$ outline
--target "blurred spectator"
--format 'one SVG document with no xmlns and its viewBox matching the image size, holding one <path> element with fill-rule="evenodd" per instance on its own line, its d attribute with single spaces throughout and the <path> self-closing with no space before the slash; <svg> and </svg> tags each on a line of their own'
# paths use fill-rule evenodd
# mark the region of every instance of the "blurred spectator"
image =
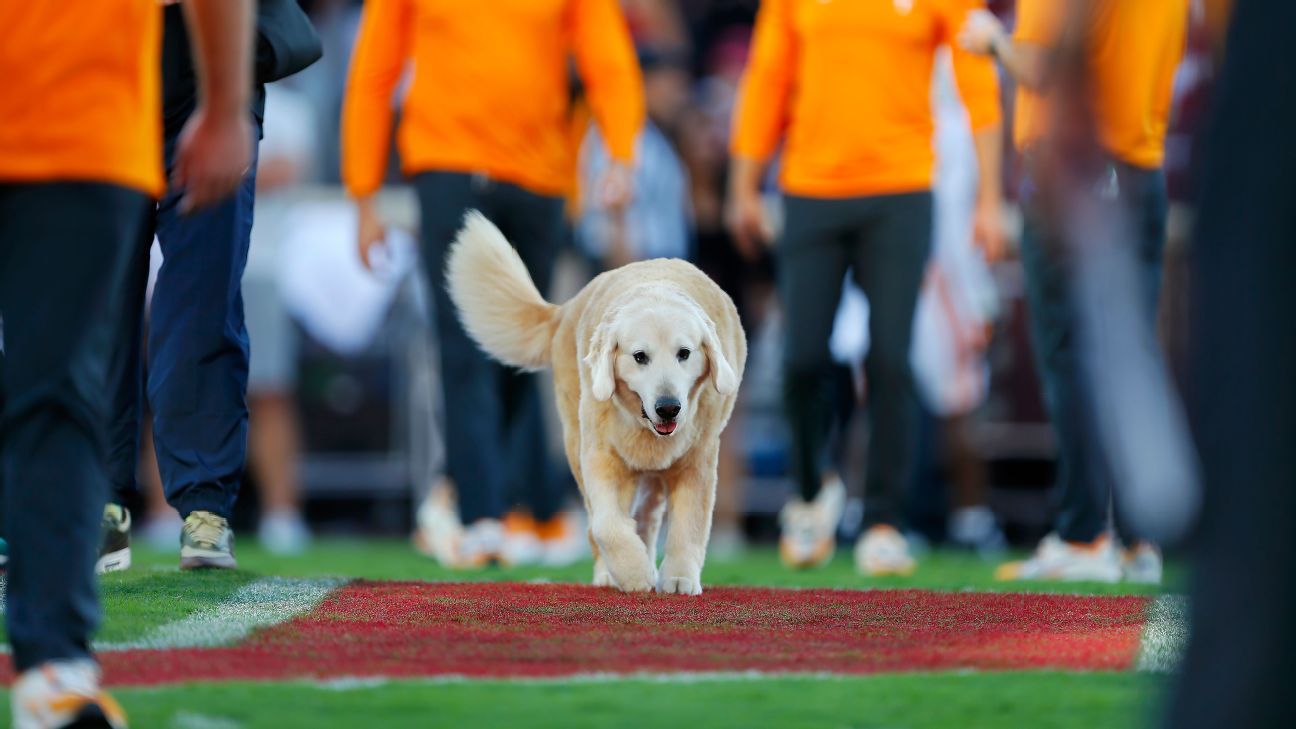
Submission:
<svg viewBox="0 0 1296 729">
<path fill-rule="evenodd" d="M 15 676 L 10 695 L 11 726 L 127 726 L 121 706 L 100 689 L 101 670 L 92 656 L 90 638 L 101 617 L 95 578 L 96 548 L 111 483 L 105 456 L 113 333 L 123 317 L 137 316 L 136 301 L 119 291 L 154 197 L 165 193 L 158 56 L 161 15 L 153 1 L 138 2 L 83 5 L 44 3 L 0 6 L 0 74 L 7 86 L 0 100 L 0 311 L 5 318 L 5 353 L 0 359 L 0 467 L 5 533 L 13 548 L 5 583 L 5 620 Z M 183 171 L 184 207 L 197 212 L 234 192 L 253 155 L 252 129 L 245 115 L 250 89 L 252 2 L 187 3 L 191 27 L 207 41 L 199 48 L 202 100 L 171 157 Z"/>
<path fill-rule="evenodd" d="M 678 127 L 689 97 L 689 80 L 685 56 L 679 52 L 643 49 L 638 56 L 643 70 L 647 120 L 635 144 L 634 197 L 624 209 L 613 209 L 598 198 L 598 183 L 614 162 L 597 127 L 591 125 L 581 151 L 581 212 L 576 239 L 581 250 L 602 271 L 633 261 L 655 258 L 689 258 L 691 245 L 690 187 L 687 173 L 670 137 Z"/>
<path fill-rule="evenodd" d="M 342 177 L 359 210 L 359 255 L 368 264 L 384 231 L 372 199 L 385 176 L 396 86 L 413 63 L 398 133 L 402 172 L 411 176 L 420 201 L 423 260 L 432 289 L 441 363 L 448 475 L 456 488 L 464 534 L 449 544 L 440 557 L 451 567 L 471 567 L 500 559 L 505 535 L 501 523 L 510 479 L 540 491 L 558 488 L 539 434 L 544 430 L 534 375 L 513 372 L 488 359 L 464 332 L 444 286 L 445 255 L 468 209 L 477 209 L 493 220 L 516 247 L 541 291 L 549 286 L 554 260 L 565 234 L 562 195 L 570 182 L 572 145 L 569 140 L 569 57 L 573 55 L 592 110 L 615 160 L 594 191 L 610 209 L 625 207 L 631 196 L 631 164 L 644 113 L 642 82 L 624 17 L 614 0 L 512 0 L 467 5 L 449 0 L 372 0 L 366 3 L 350 71 L 342 118 Z M 556 514 L 532 514 L 537 520 L 550 521 Z"/>
<path fill-rule="evenodd" d="M 255 342 L 249 362 L 249 465 L 259 489 L 261 515 L 257 536 L 268 552 L 293 555 L 305 549 L 310 536 L 301 512 L 298 468 L 301 446 L 295 395 L 299 334 L 286 309 L 278 283 L 279 251 L 291 219 L 293 189 L 311 175 L 316 136 L 312 109 L 302 94 L 280 83 L 267 87 L 265 132 L 260 151 L 257 219 L 252 230 L 249 257 L 243 280 L 245 316 L 250 340 Z"/>
<path fill-rule="evenodd" d="M 952 543 L 990 556 L 1003 551 L 1007 542 L 987 504 L 988 477 L 984 463 L 973 447 L 971 413 L 987 399 L 989 384 L 989 368 L 985 355 L 998 303 L 998 294 L 986 261 L 974 244 L 973 226 L 978 182 L 975 142 L 956 85 L 948 52 L 941 51 L 932 85 L 936 122 L 937 169 L 933 193 L 934 222 L 932 255 L 917 307 L 912 358 L 920 400 L 926 413 L 938 420 L 940 446 L 925 449 L 942 457 L 952 489 L 948 499 L 946 535 Z M 923 431 L 932 440 L 930 428 Z"/>
<path fill-rule="evenodd" d="M 1291 687 L 1296 676 L 1296 550 L 1296 386 L 1296 329 L 1290 318 L 1296 307 L 1296 290 L 1291 279 L 1296 267 L 1296 219 L 1291 210 L 1296 187 L 1296 96 L 1289 92 L 1296 80 L 1289 59 L 1292 27 L 1296 24 L 1296 4 L 1283 0 L 1243 0 L 1209 3 L 1214 32 L 1222 31 L 1227 7 L 1234 6 L 1211 121 L 1202 134 L 1204 154 L 1193 243 L 1194 331 L 1193 383 L 1194 423 L 1203 465 L 1205 499 L 1193 549 L 1193 581 L 1189 603 L 1191 639 L 1164 726 L 1170 729 L 1259 729 L 1292 725 Z"/>
<path fill-rule="evenodd" d="M 1161 169 L 1175 69 L 1183 53 L 1188 17 L 1188 0 L 1162 0 L 1134 3 L 1112 0 L 1073 4 L 1042 0 L 1020 0 L 1017 10 L 1017 26 L 1011 39 L 989 12 L 973 13 L 962 32 L 961 43 L 971 51 L 995 55 L 1018 84 L 1014 141 L 1024 160 L 1025 174 L 1020 193 L 1024 222 L 1021 251 L 1025 267 L 1036 358 L 1059 448 L 1056 532 L 1045 538 L 1032 558 L 1003 565 L 998 575 L 1005 579 L 1132 580 L 1159 583 L 1162 559 L 1155 545 L 1136 539 L 1119 519 L 1116 525 L 1128 550 L 1120 556 L 1110 534 L 1110 453 L 1101 453 L 1092 429 L 1095 412 L 1089 407 L 1078 343 L 1081 333 L 1077 276 L 1079 255 L 1065 238 L 1064 196 L 1074 190 L 1050 187 L 1049 164 L 1067 164 L 1040 149 L 1046 139 L 1056 138 L 1067 144 L 1078 117 L 1046 97 L 1054 74 L 1052 55 L 1065 31 L 1077 34 L 1083 47 L 1087 99 L 1076 101 L 1091 111 L 1101 158 L 1084 170 L 1083 195 L 1092 191 L 1132 226 L 1130 240 L 1121 241 L 1138 267 L 1133 315 L 1147 321 L 1146 336 L 1154 336 L 1167 214 L 1165 179 Z M 1066 27 L 1069 11 L 1076 27 Z M 1117 367 L 1109 360 L 1097 366 Z"/>
<path fill-rule="evenodd" d="M 242 282 L 252 226 L 257 164 L 255 149 L 233 196 L 205 209 L 194 209 L 185 185 L 176 183 L 158 203 L 130 254 L 121 283 L 122 323 L 115 330 L 108 375 L 111 390 L 109 464 L 115 492 L 104 512 L 100 571 L 123 569 L 130 566 L 130 517 L 123 505 L 135 495 L 143 397 L 151 409 L 153 441 L 166 498 L 184 520 L 179 548 L 181 569 L 237 567 L 229 518 L 243 478 L 247 454 L 247 383 L 249 344 L 242 301 Z M 194 67 L 185 16 L 177 0 L 164 0 L 162 48 L 162 130 L 167 169 L 183 183 L 184 168 L 176 163 L 191 120 L 196 127 L 206 123 L 207 109 L 199 104 L 201 68 Z M 319 41 L 307 18 L 293 0 L 267 0 L 258 6 L 257 35 L 272 51 L 257 56 L 244 115 L 260 137 L 265 109 L 264 84 L 297 72 L 320 57 Z M 152 244 L 155 236 L 164 258 L 153 289 L 146 346 L 141 350 Z"/>
<path fill-rule="evenodd" d="M 792 463 L 800 493 L 786 506 L 781 554 L 789 566 L 814 566 L 830 558 L 844 492 L 839 483 L 820 488 L 830 397 L 824 390 L 831 330 L 844 276 L 849 269 L 870 300 L 870 350 L 866 363 L 872 420 L 864 520 L 866 530 L 855 550 L 857 566 L 867 574 L 904 574 L 915 566 L 899 527 L 901 495 L 912 477 L 918 417 L 909 362 L 915 307 L 931 243 L 932 219 L 931 179 L 933 164 L 930 86 L 936 48 L 952 42 L 969 3 L 951 1 L 918 6 L 907 2 L 867 4 L 774 0 L 762 4 L 734 128 L 729 221 L 741 250 L 753 257 L 775 233 L 759 193 L 765 165 L 783 141 L 780 181 L 784 192 L 784 219 L 779 245 L 779 289 L 786 314 L 785 405 L 792 436 Z M 976 136 L 981 178 L 976 214 L 978 241 L 994 256 L 999 249 L 999 102 L 993 67 L 989 62 L 955 51 L 954 67 Z"/>
</svg>

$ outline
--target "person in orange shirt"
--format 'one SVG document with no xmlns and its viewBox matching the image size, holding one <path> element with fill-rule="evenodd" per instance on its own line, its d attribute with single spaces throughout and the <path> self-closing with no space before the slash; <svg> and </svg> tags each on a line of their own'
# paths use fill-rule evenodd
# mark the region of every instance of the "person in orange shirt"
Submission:
<svg viewBox="0 0 1296 729">
<path fill-rule="evenodd" d="M 5 533 L 9 546 L 5 617 L 17 679 L 10 694 L 14 727 L 125 727 L 122 709 L 99 689 L 99 670 L 90 653 L 90 636 L 99 618 L 94 574 L 100 522 L 109 491 L 103 448 L 106 437 L 106 367 L 126 255 L 151 202 L 163 189 L 159 71 L 159 10 L 156 0 L 105 0 L 88 4 L 30 0 L 0 5 L 0 77 L 6 80 L 0 99 L 0 314 L 3 318 L 4 354 L 0 361 L 0 471 Z M 251 157 L 251 133 L 244 116 L 251 58 L 251 2 L 192 0 L 186 3 L 201 53 L 203 99 L 178 145 L 177 183 L 185 187 L 185 207 L 196 210 L 214 203 L 234 190 Z"/>
<path fill-rule="evenodd" d="M 539 395 L 533 375 L 514 373 L 487 359 L 462 329 L 444 286 L 444 256 L 467 211 L 476 208 L 492 219 L 517 247 L 537 286 L 546 289 L 564 232 L 563 195 L 570 183 L 573 151 L 569 139 L 570 83 L 569 62 L 572 58 L 613 160 L 599 192 L 612 205 L 623 206 L 629 195 L 633 145 L 645 116 L 642 83 L 629 33 L 616 0 L 504 0 L 467 4 L 451 0 L 370 0 L 366 3 L 350 71 L 342 112 L 342 178 L 359 209 L 359 253 L 367 265 L 384 232 L 372 201 L 386 171 L 395 87 L 413 63 L 397 136 L 402 171 L 412 179 L 420 201 L 423 261 L 433 290 L 435 326 L 439 339 L 448 476 L 457 488 L 460 516 L 467 526 L 454 554 L 446 557 L 453 567 L 474 566 L 500 559 L 505 496 L 510 478 L 536 490 L 556 487 L 543 442 Z"/>
<path fill-rule="evenodd" d="M 967 11 L 979 5 L 971 0 L 895 0 L 864 3 L 836 0 L 765 0 L 761 6 L 733 129 L 728 222 L 739 246 L 750 254 L 773 237 L 759 193 L 764 167 L 782 143 L 783 225 L 777 248 L 778 282 L 785 314 L 784 401 L 791 434 L 791 467 L 801 492 L 783 509 L 780 551 L 786 565 L 810 567 L 830 559 L 845 493 L 840 481 L 828 480 L 821 489 L 821 465 L 829 420 L 829 340 L 845 276 L 849 270 L 870 301 L 870 349 L 866 363 L 872 426 L 864 520 L 866 529 L 855 551 L 858 569 L 872 575 L 909 573 L 916 566 L 898 529 L 902 494 L 913 476 L 919 415 L 909 362 L 914 313 L 932 239 L 933 119 L 931 89 L 934 58 L 940 45 L 952 46 Z M 990 61 L 953 49 L 955 76 L 975 134 L 979 173 L 976 236 L 988 257 L 999 255 L 1000 116 L 997 79 Z"/>
<path fill-rule="evenodd" d="M 961 31 L 960 43 L 970 51 L 995 56 L 1018 84 L 1014 141 L 1026 169 L 1020 195 L 1024 215 L 1021 248 L 1037 366 L 1058 444 L 1058 508 L 1054 533 L 1045 538 L 1033 558 L 1001 566 L 1000 578 L 1161 582 L 1161 557 L 1156 547 L 1133 537 L 1118 519 L 1117 530 L 1129 549 L 1119 555 L 1110 534 L 1111 485 L 1106 464 L 1092 432 L 1080 358 L 1075 349 L 1079 325 L 1074 261 L 1054 207 L 1041 198 L 1042 160 L 1037 153 L 1054 123 L 1055 108 L 1048 97 L 1065 14 L 1078 8 L 1084 13 L 1070 19 L 1083 28 L 1083 61 L 1087 74 L 1088 106 L 1101 159 L 1092 186 L 1130 221 L 1140 289 L 1132 297 L 1142 309 L 1134 314 L 1148 319 L 1146 331 L 1154 333 L 1168 203 L 1162 166 L 1174 74 L 1185 48 L 1190 0 L 1099 0 L 1078 4 L 1048 0 L 1018 0 L 1016 32 L 1010 37 L 992 14 L 974 13 Z"/>
</svg>

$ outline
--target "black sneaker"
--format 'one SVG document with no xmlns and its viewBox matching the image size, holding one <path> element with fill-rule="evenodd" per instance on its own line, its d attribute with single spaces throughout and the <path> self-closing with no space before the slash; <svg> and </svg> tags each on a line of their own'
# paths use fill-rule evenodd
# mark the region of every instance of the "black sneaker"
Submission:
<svg viewBox="0 0 1296 729">
<path fill-rule="evenodd" d="M 116 504 L 109 504 L 105 507 L 101 530 L 101 545 L 95 570 L 99 574 L 128 569 L 131 564 L 130 536 L 131 522 L 130 512 L 124 507 Z"/>
</svg>

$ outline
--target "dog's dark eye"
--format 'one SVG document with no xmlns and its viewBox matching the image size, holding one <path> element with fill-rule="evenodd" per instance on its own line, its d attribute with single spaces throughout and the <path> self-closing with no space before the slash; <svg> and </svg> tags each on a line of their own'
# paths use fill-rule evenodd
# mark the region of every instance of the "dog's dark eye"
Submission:
<svg viewBox="0 0 1296 729">
<path fill-rule="evenodd" d="M 691 353 L 689 349 L 685 348 L 682 348 L 678 351 L 677 356 L 678 360 L 681 362 L 687 361 Z"/>
<path fill-rule="evenodd" d="M 633 357 L 636 363 L 640 365 L 644 365 L 648 364 L 649 360 L 648 356 L 645 352 L 641 351 L 637 351 L 633 353 Z"/>
</svg>

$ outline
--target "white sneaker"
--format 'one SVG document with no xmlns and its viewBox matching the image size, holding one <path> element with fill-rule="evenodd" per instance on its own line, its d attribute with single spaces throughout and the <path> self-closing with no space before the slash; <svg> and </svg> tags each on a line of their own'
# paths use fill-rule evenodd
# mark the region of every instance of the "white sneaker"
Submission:
<svg viewBox="0 0 1296 729">
<path fill-rule="evenodd" d="M 489 564 L 501 561 L 504 538 L 504 530 L 500 521 L 495 519 L 480 519 L 465 528 L 457 546 L 454 563 L 445 566 L 459 569 L 483 567 Z"/>
<path fill-rule="evenodd" d="M 94 661 L 87 659 L 48 662 L 22 673 L 14 684 L 11 691 L 12 726 L 16 729 L 52 729 L 72 726 L 123 729 L 127 726 L 126 714 L 112 697 L 99 688 L 100 672 Z"/>
<path fill-rule="evenodd" d="M 827 564 L 834 554 L 836 530 L 845 504 L 845 488 L 840 479 L 833 475 L 827 477 L 814 501 L 808 503 L 795 496 L 787 502 L 780 514 L 781 535 L 779 544 L 780 558 L 785 566 L 795 569 L 815 568 Z"/>
<path fill-rule="evenodd" d="M 436 559 L 439 563 L 449 566 L 457 561 L 457 546 L 463 534 L 463 526 L 458 516 L 453 488 L 448 480 L 442 479 L 432 486 L 416 513 L 416 527 L 412 540 L 415 548 L 424 555 Z"/>
<path fill-rule="evenodd" d="M 1121 580 L 1121 566 L 1117 552 L 1110 536 L 1105 534 L 1089 544 L 1080 544 L 1064 541 L 1055 534 L 1049 534 L 1041 542 L 1033 556 L 1026 560 L 1005 563 L 996 570 L 995 577 L 1000 580 L 1032 580 L 1087 581 L 1115 583 Z"/>
<path fill-rule="evenodd" d="M 1002 557 L 1007 548 L 1007 540 L 999 526 L 993 512 L 986 506 L 956 508 L 950 515 L 948 526 L 949 539 L 957 546 L 972 550 L 984 558 Z"/>
<path fill-rule="evenodd" d="M 1126 581 L 1142 584 L 1157 585 L 1161 584 L 1163 575 L 1163 560 L 1161 552 L 1157 546 L 1149 542 L 1138 542 L 1132 547 L 1122 551 L 1121 560 L 1122 575 Z"/>
<path fill-rule="evenodd" d="M 882 524 L 870 527 L 857 541 L 854 554 L 857 571 L 869 576 L 906 576 L 913 573 L 916 567 L 916 563 L 910 552 L 908 543 L 904 536 L 892 526 Z"/>
<path fill-rule="evenodd" d="M 302 554 L 309 546 L 312 538 L 311 533 L 300 512 L 294 509 L 271 511 L 263 514 L 258 525 L 258 539 L 262 547 L 271 554 L 282 556 L 296 556 Z"/>
</svg>

